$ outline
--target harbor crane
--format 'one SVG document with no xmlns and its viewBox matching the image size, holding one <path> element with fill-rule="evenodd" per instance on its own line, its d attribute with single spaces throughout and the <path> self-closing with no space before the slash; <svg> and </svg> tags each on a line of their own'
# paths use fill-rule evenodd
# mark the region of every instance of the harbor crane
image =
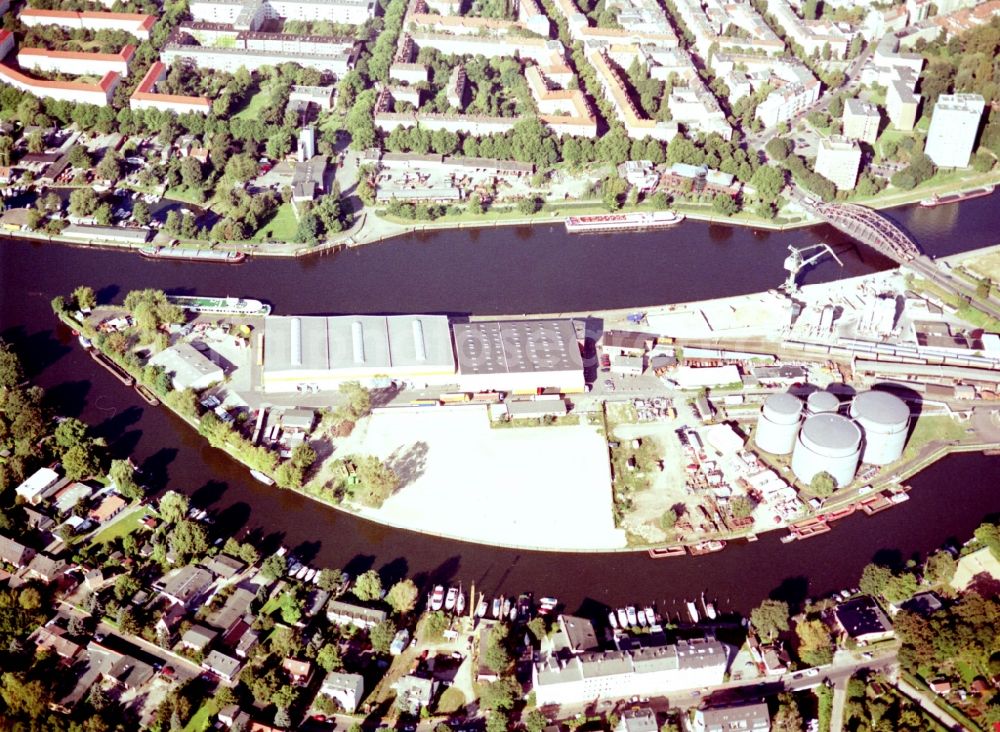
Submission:
<svg viewBox="0 0 1000 732">
<path fill-rule="evenodd" d="M 799 288 L 797 277 L 800 271 L 828 254 L 842 267 L 844 265 L 828 244 L 821 243 L 815 245 L 799 248 L 789 244 L 790 254 L 785 258 L 783 267 L 789 274 L 781 289 L 790 294 L 797 292 Z M 821 251 L 806 257 L 807 253 L 818 249 Z"/>
</svg>

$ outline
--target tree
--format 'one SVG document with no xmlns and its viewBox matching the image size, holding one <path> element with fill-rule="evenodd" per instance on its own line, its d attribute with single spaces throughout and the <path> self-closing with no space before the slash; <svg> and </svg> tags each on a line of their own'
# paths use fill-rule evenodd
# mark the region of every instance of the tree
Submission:
<svg viewBox="0 0 1000 732">
<path fill-rule="evenodd" d="M 793 143 L 786 139 L 779 137 L 773 137 L 765 146 L 765 150 L 769 158 L 776 161 L 781 162 L 785 161 L 791 154 L 794 148 Z"/>
<path fill-rule="evenodd" d="M 346 400 L 346 404 L 338 408 L 334 415 L 340 420 L 348 419 L 355 422 L 369 413 L 371 408 L 370 392 L 357 381 L 350 381 L 342 384 L 339 389 L 340 395 Z"/>
<path fill-rule="evenodd" d="M 200 558 L 207 553 L 209 546 L 207 534 L 203 526 L 195 522 L 183 518 L 175 525 L 170 533 L 170 545 L 174 552 L 184 561 L 191 558 Z"/>
<path fill-rule="evenodd" d="M 784 692 L 778 696 L 779 706 L 771 723 L 771 728 L 772 732 L 802 732 L 804 725 L 801 714 L 795 701 L 794 695 L 789 692 Z"/>
<path fill-rule="evenodd" d="M 8 391 L 13 389 L 23 381 L 24 377 L 22 366 L 20 361 L 7 344 L 0 340 L 0 390 Z"/>
<path fill-rule="evenodd" d="M 442 611 L 435 611 L 426 614 L 423 624 L 423 632 L 426 640 L 431 642 L 441 640 L 445 631 L 449 625 L 449 619 Z"/>
<path fill-rule="evenodd" d="M 169 524 L 175 524 L 185 517 L 190 509 L 190 503 L 189 499 L 186 495 L 173 491 L 169 491 L 162 496 L 159 502 L 159 514 L 164 521 Z"/>
<path fill-rule="evenodd" d="M 42 598 L 40 593 L 35 587 L 27 587 L 18 594 L 18 603 L 21 608 L 29 612 L 37 610 L 42 606 Z"/>
<path fill-rule="evenodd" d="M 146 202 L 141 199 L 137 199 L 133 204 L 132 213 L 133 220 L 140 226 L 145 226 L 149 224 L 152 218 L 149 206 Z"/>
<path fill-rule="evenodd" d="M 387 593 L 385 600 L 393 609 L 398 614 L 403 615 L 411 613 L 416 606 L 419 592 L 417 587 L 413 581 L 408 578 L 394 584 Z"/>
<path fill-rule="evenodd" d="M 972 166 L 976 172 L 982 173 L 989 172 L 994 167 L 995 159 L 989 151 L 980 149 L 973 157 L 972 162 Z"/>
<path fill-rule="evenodd" d="M 716 213 L 725 216 L 731 216 L 739 211 L 739 204 L 730 196 L 726 194 L 717 194 L 712 201 L 712 210 Z"/>
<path fill-rule="evenodd" d="M 201 162 L 196 158 L 188 156 L 183 158 L 180 162 L 179 169 L 182 183 L 189 189 L 199 189 L 203 182 L 203 172 Z"/>
<path fill-rule="evenodd" d="M 830 473 L 822 471 L 814 475 L 810 483 L 809 491 L 814 495 L 821 498 L 827 497 L 833 494 L 836 488 L 836 480 Z"/>
<path fill-rule="evenodd" d="M 770 165 L 761 165 L 754 173 L 750 180 L 749 185 L 754 188 L 757 194 L 763 201 L 770 202 L 774 202 L 784 187 L 785 183 L 785 177 L 784 173 L 780 168 Z"/>
<path fill-rule="evenodd" d="M 668 508 L 662 515 L 660 519 L 660 526 L 666 531 L 670 531 L 674 529 L 679 518 L 676 509 L 672 508 Z"/>
<path fill-rule="evenodd" d="M 69 162 L 72 167 L 86 170 L 90 168 L 93 164 L 92 158 L 85 147 L 79 144 L 74 144 L 69 151 Z"/>
<path fill-rule="evenodd" d="M 540 641 L 547 636 L 547 628 L 544 618 L 540 617 L 535 617 L 527 623 L 527 628 L 536 639 Z"/>
<path fill-rule="evenodd" d="M 789 630 L 789 607 L 786 602 L 772 599 L 766 599 L 759 606 L 751 611 L 750 621 L 757 634 L 766 642 L 772 642 L 780 633 Z"/>
<path fill-rule="evenodd" d="M 931 584 L 948 584 L 954 576 L 957 566 L 957 562 L 950 552 L 942 550 L 929 555 L 924 566 L 924 576 Z"/>
<path fill-rule="evenodd" d="M 98 165 L 95 170 L 96 175 L 105 180 L 114 182 L 120 178 L 122 171 L 122 162 L 119 154 L 113 150 L 109 150 Z"/>
<path fill-rule="evenodd" d="M 520 200 L 517 205 L 519 212 L 524 215 L 532 215 L 541 209 L 541 201 L 536 197 L 530 196 Z"/>
<path fill-rule="evenodd" d="M 134 472 L 130 463 L 126 460 L 113 460 L 111 464 L 108 476 L 120 494 L 130 500 L 137 500 L 143 497 L 143 491 L 134 478 Z"/>
<path fill-rule="evenodd" d="M 73 299 L 79 309 L 86 311 L 91 309 L 96 306 L 97 302 L 95 293 L 91 287 L 81 285 L 76 288 L 73 293 Z"/>
<path fill-rule="evenodd" d="M 799 640 L 798 655 L 806 663 L 813 666 L 829 664 L 833 658 L 833 640 L 829 629 L 823 621 L 818 619 L 800 621 L 796 626 L 796 633 Z"/>
<path fill-rule="evenodd" d="M 548 718 L 537 709 L 533 709 L 526 715 L 522 718 L 522 722 L 527 732 L 542 732 L 549 723 Z"/>
<path fill-rule="evenodd" d="M 45 141 L 41 131 L 35 130 L 27 137 L 27 144 L 28 152 L 34 154 L 43 153 L 45 149 Z"/>
<path fill-rule="evenodd" d="M 601 182 L 601 188 L 602 200 L 606 208 L 610 211 L 615 211 L 622 207 L 622 198 L 626 192 L 628 186 L 626 182 L 616 175 L 609 175 Z"/>
<path fill-rule="evenodd" d="M 320 225 L 319 219 L 316 214 L 311 211 L 306 211 L 300 216 L 294 237 L 295 241 L 313 245 L 319 241 Z"/>
<path fill-rule="evenodd" d="M 7 707 L 8 713 L 36 720 L 44 719 L 44 715 L 49 703 L 51 696 L 45 685 L 39 680 L 28 681 L 27 675 L 22 673 L 5 672 L 0 677 L 0 695 Z"/>
<path fill-rule="evenodd" d="M 379 507 L 390 496 L 394 493 L 399 484 L 399 477 L 390 467 L 374 456 L 352 457 L 355 468 L 355 475 L 357 482 L 349 487 L 352 497 L 364 505 L 372 507 Z"/>
<path fill-rule="evenodd" d="M 96 475 L 100 470 L 100 463 L 96 454 L 90 449 L 82 445 L 75 445 L 67 450 L 62 456 L 62 466 L 66 477 L 72 480 L 81 480 Z"/>
<path fill-rule="evenodd" d="M 379 653 L 388 653 L 393 639 L 398 629 L 391 619 L 387 619 L 371 628 L 370 633 L 370 639 L 373 649 Z"/>
<path fill-rule="evenodd" d="M 263 561 L 261 571 L 265 578 L 273 581 L 283 576 L 287 573 L 288 566 L 286 556 L 272 555 Z"/>
<path fill-rule="evenodd" d="M 892 578 L 892 573 L 889 569 L 876 564 L 869 564 L 864 567 L 859 584 L 859 588 L 863 593 L 877 597 L 883 596 Z"/>
<path fill-rule="evenodd" d="M 327 672 L 343 670 L 343 662 L 337 645 L 333 644 L 327 644 L 322 647 L 317 655 L 317 664 Z"/>
<path fill-rule="evenodd" d="M 97 194 L 91 188 L 81 188 L 71 191 L 69 203 L 69 212 L 72 216 L 83 218 L 91 216 L 97 208 L 99 201 Z"/>
<path fill-rule="evenodd" d="M 990 552 L 994 558 L 1000 560 L 1000 526 L 987 522 L 982 524 L 975 530 L 974 535 L 977 540 L 990 550 Z"/>
<path fill-rule="evenodd" d="M 343 573 L 338 569 L 323 568 L 319 574 L 319 578 L 317 582 L 317 586 L 324 591 L 332 592 L 341 584 Z"/>
<path fill-rule="evenodd" d="M 753 504 L 747 496 L 736 496 L 730 500 L 729 508 L 733 516 L 737 518 L 747 518 L 751 516 L 753 511 Z"/>
<path fill-rule="evenodd" d="M 483 708 L 492 711 L 509 711 L 513 708 L 521 693 L 521 689 L 516 680 L 510 677 L 504 677 L 495 682 L 484 685 L 481 689 L 480 702 Z"/>
<path fill-rule="evenodd" d="M 352 588 L 352 592 L 359 600 L 368 602 L 377 600 L 381 598 L 383 593 L 383 588 L 381 579 L 378 573 L 374 570 L 369 570 L 357 577 Z"/>
<path fill-rule="evenodd" d="M 13 149 L 13 142 L 10 136 L 6 134 L 2 134 L 0 137 L 0 165 L 9 166 L 11 161 L 11 153 Z"/>
</svg>

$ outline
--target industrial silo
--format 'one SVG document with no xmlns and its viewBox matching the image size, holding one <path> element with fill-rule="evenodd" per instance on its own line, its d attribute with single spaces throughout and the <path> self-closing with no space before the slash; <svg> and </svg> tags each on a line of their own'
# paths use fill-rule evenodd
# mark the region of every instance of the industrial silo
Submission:
<svg viewBox="0 0 1000 732">
<path fill-rule="evenodd" d="M 864 434 L 863 462 L 874 465 L 884 465 L 894 462 L 901 457 L 908 433 L 910 413 L 908 405 L 901 399 L 890 393 L 882 391 L 867 391 L 856 396 L 850 408 L 850 414 L 856 421 Z"/>
<path fill-rule="evenodd" d="M 799 398 L 789 393 L 777 393 L 768 396 L 764 402 L 759 415 L 754 440 L 757 447 L 766 452 L 778 455 L 786 455 L 792 452 L 799 426 L 803 405 Z"/>
<path fill-rule="evenodd" d="M 825 413 L 835 413 L 839 411 L 840 401 L 836 395 L 826 391 L 816 391 L 808 395 L 806 403 L 807 412 L 809 415 Z"/>
<path fill-rule="evenodd" d="M 860 429 L 851 419 L 835 413 L 823 413 L 807 417 L 803 423 L 796 442 L 792 458 L 792 469 L 797 479 L 806 484 L 810 484 L 815 476 L 822 472 L 830 473 L 840 488 L 853 481 L 860 457 L 862 434 Z"/>
</svg>

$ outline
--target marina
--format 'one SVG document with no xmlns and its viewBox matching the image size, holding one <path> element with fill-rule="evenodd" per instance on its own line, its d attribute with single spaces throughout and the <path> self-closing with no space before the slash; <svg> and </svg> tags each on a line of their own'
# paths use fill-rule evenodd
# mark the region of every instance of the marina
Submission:
<svg viewBox="0 0 1000 732">
<path fill-rule="evenodd" d="M 660 212 L 639 212 L 620 214 L 604 214 L 577 216 L 568 217 L 565 221 L 565 228 L 568 233 L 597 233 L 604 232 L 653 230 L 672 227 L 682 222 L 686 216 L 670 211 Z"/>
</svg>

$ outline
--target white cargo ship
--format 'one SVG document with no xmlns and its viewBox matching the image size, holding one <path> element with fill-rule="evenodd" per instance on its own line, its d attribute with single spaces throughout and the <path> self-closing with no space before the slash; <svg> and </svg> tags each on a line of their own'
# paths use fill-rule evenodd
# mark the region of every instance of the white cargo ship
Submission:
<svg viewBox="0 0 1000 732">
<path fill-rule="evenodd" d="M 641 230 L 665 228 L 679 224 L 685 219 L 684 215 L 671 211 L 658 211 L 656 212 L 638 212 L 618 214 L 605 214 L 576 216 L 568 217 L 565 221 L 565 226 L 568 233 L 584 233 L 614 231 Z"/>
<path fill-rule="evenodd" d="M 271 311 L 271 306 L 258 300 L 232 297 L 216 297 L 174 296 L 168 295 L 167 300 L 188 311 L 228 315 L 243 315 L 247 316 L 256 315 L 267 316 Z"/>
</svg>

